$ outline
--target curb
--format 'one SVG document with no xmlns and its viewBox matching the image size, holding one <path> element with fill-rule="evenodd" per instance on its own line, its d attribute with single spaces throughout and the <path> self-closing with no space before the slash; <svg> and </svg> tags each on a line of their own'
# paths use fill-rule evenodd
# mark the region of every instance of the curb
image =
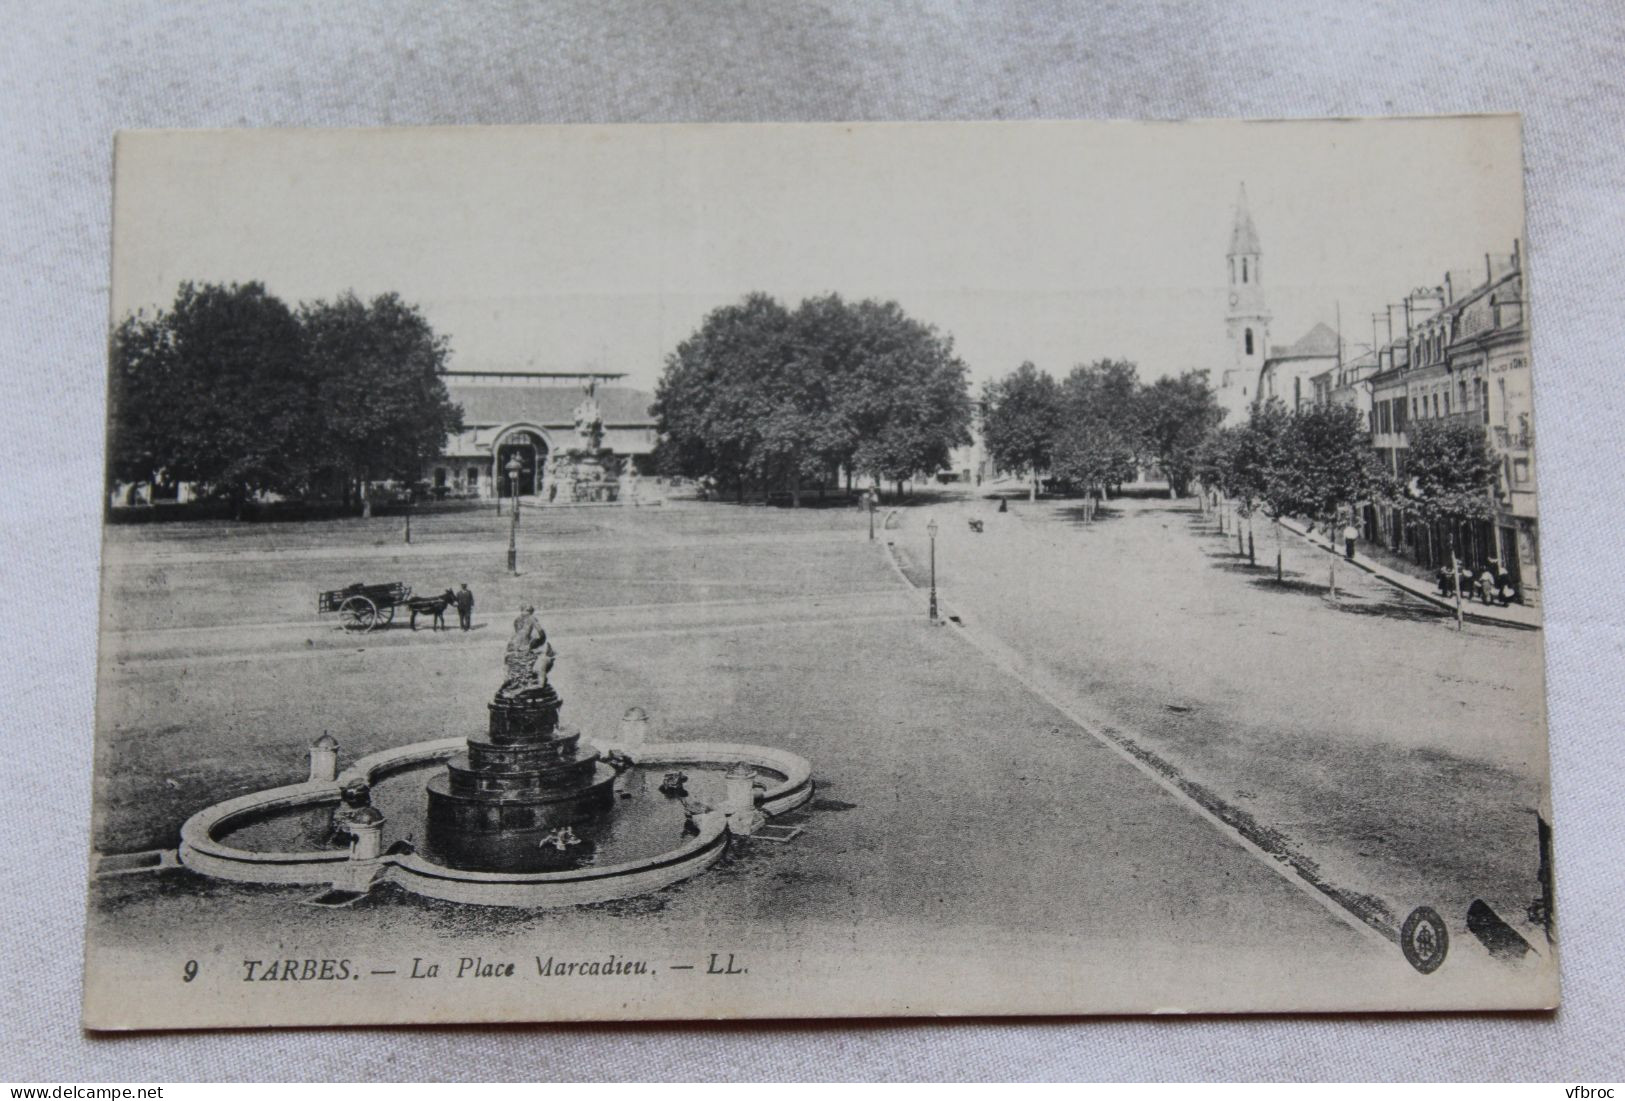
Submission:
<svg viewBox="0 0 1625 1101">
<path fill-rule="evenodd" d="M 1130 747 L 1134 742 L 1107 733 L 1098 725 L 1024 669 L 1021 657 L 994 638 L 988 638 L 968 626 L 947 599 L 938 595 L 943 624 L 956 628 L 956 634 L 1017 684 L 1060 713 L 1077 728 L 1149 780 L 1181 806 L 1316 903 L 1346 927 L 1388 950 L 1398 939 L 1397 931 L 1381 918 L 1350 905 L 1347 892 L 1305 874 L 1304 868 L 1283 854 L 1272 851 L 1192 795 L 1184 785 L 1187 781 L 1178 771 L 1162 772 Z M 919 589 L 903 572 L 894 542 L 888 540 L 882 552 L 902 582 L 916 593 Z"/>
</svg>

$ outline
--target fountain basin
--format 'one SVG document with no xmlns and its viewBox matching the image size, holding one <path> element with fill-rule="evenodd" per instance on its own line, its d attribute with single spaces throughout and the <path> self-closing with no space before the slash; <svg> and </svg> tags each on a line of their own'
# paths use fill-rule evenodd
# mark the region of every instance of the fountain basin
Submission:
<svg viewBox="0 0 1625 1101">
<path fill-rule="evenodd" d="M 724 854 L 730 835 L 744 832 L 715 796 L 722 771 L 743 763 L 768 787 L 756 809 L 771 817 L 804 804 L 813 794 L 810 764 L 798 756 L 773 748 L 733 743 L 667 743 L 644 745 L 635 756 L 645 789 L 651 776 L 665 770 L 694 769 L 696 794 L 715 808 L 692 816 L 688 827 L 677 805 L 646 792 L 630 794 L 625 804 L 633 808 L 647 795 L 651 818 L 628 815 L 620 827 L 580 825 L 580 844 L 548 850 L 546 824 L 490 838 L 500 848 L 536 844 L 541 858 L 507 862 L 520 871 L 456 865 L 487 863 L 486 854 L 442 853 L 429 846 L 358 861 L 344 848 L 321 847 L 320 828 L 345 783 L 362 779 L 380 791 L 387 819 L 402 824 L 412 817 L 390 805 L 390 776 L 401 776 L 398 790 L 424 792 L 415 774 L 450 760 L 467 750 L 466 739 L 448 738 L 400 747 L 361 758 L 331 781 L 312 781 L 266 790 L 213 805 L 192 816 L 182 827 L 179 857 L 183 866 L 213 877 L 252 883 L 333 884 L 361 890 L 384 880 L 429 897 L 479 904 L 536 907 L 576 905 L 648 893 L 698 873 Z M 615 770 L 597 765 L 609 773 L 598 798 L 616 799 Z M 258 824 L 279 818 L 287 821 L 273 830 Z"/>
</svg>

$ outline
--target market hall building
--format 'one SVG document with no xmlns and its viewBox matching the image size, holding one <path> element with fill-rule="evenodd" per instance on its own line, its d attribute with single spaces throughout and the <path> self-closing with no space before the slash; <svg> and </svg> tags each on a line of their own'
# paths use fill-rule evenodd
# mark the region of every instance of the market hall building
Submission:
<svg viewBox="0 0 1625 1101">
<path fill-rule="evenodd" d="M 657 440 L 656 421 L 651 412 L 653 394 L 623 385 L 624 373 L 580 372 L 536 372 L 493 370 L 449 370 L 442 374 L 450 399 L 463 409 L 464 431 L 450 436 L 441 456 L 426 463 L 422 476 L 437 497 L 507 497 L 511 490 L 506 469 L 511 460 L 519 459 L 518 496 L 544 498 L 547 463 L 551 455 L 582 446 L 576 427 L 588 403 L 595 403 L 602 423 L 602 446 L 619 458 L 628 459 L 640 475 L 652 473 L 652 454 Z"/>
</svg>

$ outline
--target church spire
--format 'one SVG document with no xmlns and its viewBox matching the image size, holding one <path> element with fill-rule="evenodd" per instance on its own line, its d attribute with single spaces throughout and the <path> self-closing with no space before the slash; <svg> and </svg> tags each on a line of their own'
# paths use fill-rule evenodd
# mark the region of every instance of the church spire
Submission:
<svg viewBox="0 0 1625 1101">
<path fill-rule="evenodd" d="M 1249 210 L 1244 181 L 1240 186 L 1228 255 L 1232 256 L 1257 255 L 1261 252 L 1258 235 Z"/>
</svg>

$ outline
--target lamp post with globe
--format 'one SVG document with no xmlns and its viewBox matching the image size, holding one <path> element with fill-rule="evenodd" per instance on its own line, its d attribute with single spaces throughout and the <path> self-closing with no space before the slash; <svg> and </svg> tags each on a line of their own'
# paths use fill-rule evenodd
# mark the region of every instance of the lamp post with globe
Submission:
<svg viewBox="0 0 1625 1101">
<path fill-rule="evenodd" d="M 509 477 L 510 487 L 511 509 L 510 538 L 507 556 L 507 563 L 510 574 L 517 575 L 517 553 L 516 544 L 519 513 L 518 478 L 523 466 L 517 455 L 513 455 L 504 467 Z"/>
<path fill-rule="evenodd" d="M 938 606 L 935 570 L 935 541 L 939 528 L 934 518 L 927 523 L 927 531 L 930 543 L 930 572 L 929 617 L 930 621 L 934 626 L 938 620 Z"/>
</svg>

